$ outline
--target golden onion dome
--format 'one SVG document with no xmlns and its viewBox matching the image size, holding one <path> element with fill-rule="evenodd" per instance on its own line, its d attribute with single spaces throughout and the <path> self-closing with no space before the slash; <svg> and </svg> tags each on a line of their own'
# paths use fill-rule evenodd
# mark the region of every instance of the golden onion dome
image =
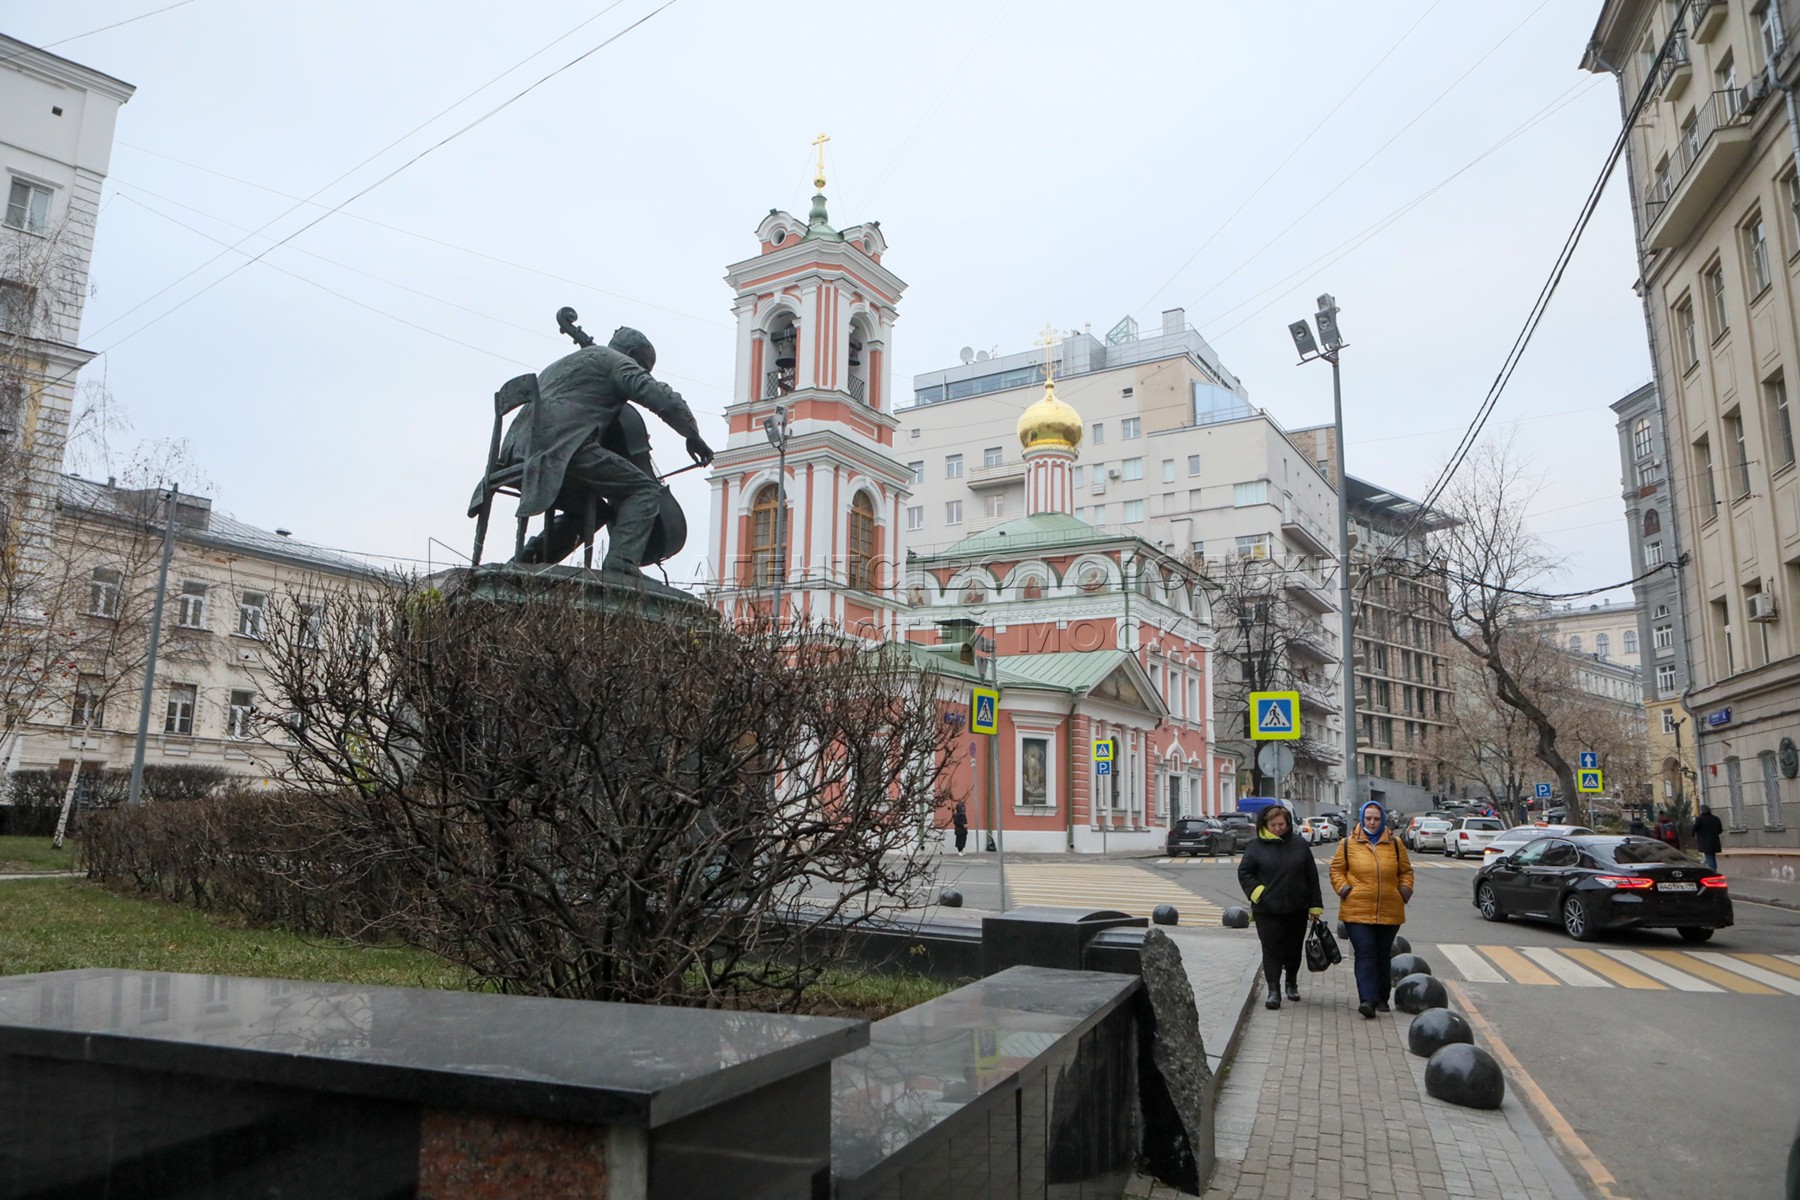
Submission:
<svg viewBox="0 0 1800 1200">
<path fill-rule="evenodd" d="M 1073 407 L 1057 398 L 1053 381 L 1046 381 L 1044 395 L 1021 414 L 1017 424 L 1017 432 L 1023 449 L 1027 451 L 1037 448 L 1077 449 L 1083 437 L 1083 421 Z"/>
</svg>

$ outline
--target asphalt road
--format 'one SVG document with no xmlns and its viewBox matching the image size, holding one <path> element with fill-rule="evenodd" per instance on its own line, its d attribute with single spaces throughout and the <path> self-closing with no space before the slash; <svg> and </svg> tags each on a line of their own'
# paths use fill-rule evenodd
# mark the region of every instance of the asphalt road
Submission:
<svg viewBox="0 0 1800 1200">
<path fill-rule="evenodd" d="M 1549 924 L 1483 922 L 1471 903 L 1475 864 L 1417 855 L 1416 889 L 1404 933 L 1513 1057 L 1525 1077 L 1508 1081 L 1594 1196 L 1622 1200 L 1702 1195 L 1712 1200 L 1758 1200 L 1780 1196 L 1786 1158 L 1800 1123 L 1800 997 L 1783 989 L 1800 987 L 1800 913 L 1737 901 L 1735 926 L 1703 946 L 1688 946 L 1670 932 L 1622 933 L 1582 946 Z M 1192 895 L 1184 920 L 1213 922 L 1222 906 L 1243 902 L 1232 863 L 1157 859 L 1052 861 L 1038 858 L 1009 862 L 1010 901 L 1080 903 L 1147 913 L 1150 901 Z M 998 871 L 991 855 L 946 859 L 940 883 L 961 889 L 970 907 L 998 908 Z M 1322 874 L 1330 846 L 1317 850 Z"/>
</svg>

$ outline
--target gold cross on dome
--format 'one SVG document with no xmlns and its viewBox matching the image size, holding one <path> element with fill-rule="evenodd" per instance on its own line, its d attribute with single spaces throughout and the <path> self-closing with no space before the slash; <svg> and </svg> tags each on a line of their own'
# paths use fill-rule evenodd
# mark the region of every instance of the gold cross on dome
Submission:
<svg viewBox="0 0 1800 1200">
<path fill-rule="evenodd" d="M 811 144 L 817 148 L 817 166 L 815 182 L 815 187 L 822 189 L 825 185 L 824 168 L 823 158 L 825 143 L 831 140 L 829 136 L 821 131 Z"/>
<path fill-rule="evenodd" d="M 1053 350 L 1059 339 L 1059 332 L 1048 322 L 1040 334 L 1039 344 L 1045 347 L 1045 375 L 1047 381 L 1053 378 Z"/>
</svg>

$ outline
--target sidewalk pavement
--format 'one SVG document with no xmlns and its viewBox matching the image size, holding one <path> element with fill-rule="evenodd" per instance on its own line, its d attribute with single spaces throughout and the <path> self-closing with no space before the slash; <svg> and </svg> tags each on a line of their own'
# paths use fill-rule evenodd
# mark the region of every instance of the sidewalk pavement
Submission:
<svg viewBox="0 0 1800 1200">
<path fill-rule="evenodd" d="M 1728 890 L 1734 899 L 1791 909 L 1800 910 L 1800 883 L 1789 883 L 1752 877 L 1734 877 L 1730 878 Z"/>
<path fill-rule="evenodd" d="M 1353 974 L 1346 963 L 1300 981 L 1305 998 L 1272 1012 L 1253 1004 L 1221 1094 L 1216 1117 L 1217 1159 L 1205 1200 L 1314 1200 L 1515 1200 L 1522 1196 L 1580 1200 L 1585 1194 L 1510 1089 L 1501 1111 L 1472 1110 L 1438 1101 L 1424 1094 L 1424 1061 L 1406 1051 L 1406 1033 L 1411 1017 L 1397 1011 L 1367 1021 L 1356 1012 Z M 1139 1176 L 1126 1196 L 1172 1200 L 1180 1194 Z"/>
</svg>

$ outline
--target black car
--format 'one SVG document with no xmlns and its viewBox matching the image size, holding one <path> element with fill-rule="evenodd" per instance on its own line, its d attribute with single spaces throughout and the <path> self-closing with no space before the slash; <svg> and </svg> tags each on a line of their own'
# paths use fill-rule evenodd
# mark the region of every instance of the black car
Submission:
<svg viewBox="0 0 1800 1200">
<path fill-rule="evenodd" d="M 1255 834 L 1255 824 L 1253 818 L 1242 814 L 1232 813 L 1223 815 L 1218 819 L 1223 829 L 1231 835 L 1232 843 L 1227 849 L 1231 851 L 1240 851 L 1248 847 Z"/>
<path fill-rule="evenodd" d="M 1234 847 L 1234 839 L 1216 819 L 1198 817 L 1181 817 L 1172 822 L 1166 840 L 1166 853 L 1171 856 L 1229 853 Z"/>
<path fill-rule="evenodd" d="M 1684 941 L 1702 942 L 1735 922 L 1726 878 L 1663 842 L 1643 837 L 1590 835 L 1541 838 L 1485 864 L 1475 874 L 1473 902 L 1485 919 L 1498 922 L 1512 916 L 1557 922 L 1577 941 L 1591 941 L 1610 929 L 1675 928 Z"/>
</svg>

